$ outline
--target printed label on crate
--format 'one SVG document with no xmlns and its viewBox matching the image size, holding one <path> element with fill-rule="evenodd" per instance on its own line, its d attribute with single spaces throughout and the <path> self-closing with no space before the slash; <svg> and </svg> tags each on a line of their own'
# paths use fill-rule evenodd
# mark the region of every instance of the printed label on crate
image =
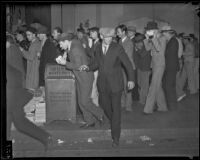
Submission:
<svg viewBox="0 0 200 160">
<path fill-rule="evenodd" d="M 58 102 L 56 101 L 61 102 L 65 102 L 70 103 L 72 96 L 72 92 L 49 92 L 49 100 L 52 102 L 56 102 L 54 101 Z"/>
</svg>

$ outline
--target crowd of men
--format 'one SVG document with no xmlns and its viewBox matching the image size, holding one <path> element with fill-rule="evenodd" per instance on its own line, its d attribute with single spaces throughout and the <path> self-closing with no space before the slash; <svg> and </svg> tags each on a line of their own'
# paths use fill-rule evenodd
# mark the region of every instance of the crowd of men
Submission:
<svg viewBox="0 0 200 160">
<path fill-rule="evenodd" d="M 143 112 L 145 116 L 157 111 L 163 112 L 172 111 L 177 108 L 177 103 L 186 96 L 185 85 L 189 91 L 189 94 L 196 94 L 199 90 L 199 44 L 198 40 L 193 34 L 187 35 L 183 33 L 178 33 L 168 25 L 158 28 L 157 22 L 148 22 L 144 29 L 144 33 L 138 33 L 136 27 L 122 24 L 114 28 L 103 28 L 93 27 L 86 30 L 83 28 L 78 28 L 76 33 L 63 33 L 61 27 L 55 27 L 51 34 L 45 25 L 32 25 L 23 29 L 19 29 L 13 34 L 7 33 L 6 40 L 6 50 L 7 66 L 14 68 L 21 74 L 21 86 L 26 89 L 20 92 L 27 92 L 34 94 L 40 90 L 44 95 L 45 79 L 45 68 L 47 64 L 57 64 L 62 65 L 73 72 L 76 80 L 77 100 L 85 122 L 80 128 L 89 128 L 94 127 L 96 123 L 103 125 L 106 116 L 110 122 L 111 126 L 112 144 L 114 148 L 119 145 L 120 134 L 121 130 L 121 107 L 128 113 L 133 111 L 133 101 L 137 101 L 144 107 Z M 40 140 L 47 149 L 53 138 L 49 134 L 33 125 L 27 120 L 22 119 L 22 109 L 19 111 L 12 102 L 10 114 L 14 123 L 19 130 Z M 34 131 L 28 132 L 26 127 L 31 125 Z M 16 99 L 15 95 L 7 96 L 11 99 Z M 22 127 L 21 123 L 28 123 Z M 7 81 L 9 75 L 7 72 Z M 25 102 L 22 103 L 21 109 Z"/>
</svg>

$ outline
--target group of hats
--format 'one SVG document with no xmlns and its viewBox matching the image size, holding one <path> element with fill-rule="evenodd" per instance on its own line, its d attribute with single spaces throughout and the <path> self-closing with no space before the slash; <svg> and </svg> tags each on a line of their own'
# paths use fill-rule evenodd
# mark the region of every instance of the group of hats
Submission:
<svg viewBox="0 0 200 160">
<path fill-rule="evenodd" d="M 31 24 L 30 25 L 30 26 L 23 27 L 23 26 L 18 28 L 15 32 L 16 33 L 17 33 L 21 31 L 25 32 L 23 31 L 29 31 L 33 33 L 42 34 L 48 34 L 49 32 L 47 27 L 39 23 L 33 23 Z"/>
</svg>

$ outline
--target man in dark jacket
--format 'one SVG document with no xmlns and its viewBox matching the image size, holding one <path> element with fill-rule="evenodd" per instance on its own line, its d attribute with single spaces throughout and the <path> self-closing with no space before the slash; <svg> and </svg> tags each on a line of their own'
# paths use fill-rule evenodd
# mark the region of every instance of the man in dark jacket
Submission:
<svg viewBox="0 0 200 160">
<path fill-rule="evenodd" d="M 45 68 L 47 64 L 56 64 L 56 60 L 55 62 L 56 56 L 57 58 L 59 54 L 56 47 L 53 42 L 49 39 L 47 35 L 48 35 L 48 31 L 46 27 L 40 27 L 38 30 L 38 36 L 42 43 L 41 43 L 42 45 L 40 57 L 39 74 L 39 85 L 40 87 L 44 87 L 45 85 Z"/>
<path fill-rule="evenodd" d="M 140 34 L 135 37 L 135 55 L 134 60 L 137 70 L 137 81 L 139 88 L 139 101 L 143 106 L 146 102 L 146 98 L 148 93 L 149 87 L 149 81 L 151 70 L 151 55 L 150 51 L 147 51 L 144 45 L 144 41 L 143 40 L 145 39 L 145 35 L 141 34 Z"/>
<path fill-rule="evenodd" d="M 111 132 L 113 143 L 113 147 L 119 146 L 119 141 L 121 129 L 121 98 L 124 87 L 122 68 L 121 64 L 123 64 L 127 72 L 128 78 L 128 89 L 133 89 L 134 85 L 134 76 L 133 72 L 132 65 L 122 46 L 114 42 L 112 42 L 112 38 L 115 34 L 115 30 L 110 28 L 101 28 L 100 31 L 101 37 L 103 40 L 102 44 L 98 46 L 95 52 L 95 58 L 92 63 L 87 66 L 87 64 L 80 67 L 81 71 L 85 70 L 92 71 L 99 70 L 99 73 L 97 81 L 97 85 L 99 93 L 99 102 L 105 113 L 111 123 Z"/>
<path fill-rule="evenodd" d="M 166 68 L 165 66 L 165 71 L 163 79 L 164 83 L 163 83 L 166 94 L 166 98 L 168 106 L 170 109 L 174 109 L 177 107 L 176 90 L 176 75 L 179 69 L 179 68 L 178 49 L 179 45 L 178 41 L 175 36 L 175 31 L 170 28 L 172 27 L 168 26 L 164 26 L 162 29 L 163 35 L 167 38 L 168 42 L 166 46 L 165 53 L 165 62 Z"/>
<path fill-rule="evenodd" d="M 96 106 L 92 101 L 91 96 L 92 88 L 93 84 L 94 76 L 93 72 L 80 72 L 79 69 L 80 66 L 88 63 L 88 58 L 85 50 L 80 40 L 75 39 L 74 40 L 73 35 L 67 35 L 61 38 L 59 43 L 61 48 L 67 51 L 68 50 L 67 56 L 69 57 L 69 61 L 64 61 L 64 63 L 58 61 L 59 64 L 65 65 L 67 69 L 72 70 L 75 76 L 77 93 L 78 104 L 83 114 L 84 119 L 86 123 L 82 126 L 80 127 L 87 128 L 94 127 L 96 122 L 100 122 L 102 124 L 104 114 L 102 109 L 101 108 Z"/>
<path fill-rule="evenodd" d="M 89 29 L 90 33 L 90 37 L 92 38 L 92 44 L 90 50 L 91 59 L 90 60 L 92 61 L 95 55 L 94 54 L 99 44 L 100 46 L 101 42 L 99 31 L 99 28 L 97 27 L 93 27 Z M 97 84 L 98 70 L 94 72 L 94 76 L 93 87 L 91 96 L 93 100 L 94 103 L 98 106 L 99 106 L 99 100 L 98 95 Z"/>
</svg>

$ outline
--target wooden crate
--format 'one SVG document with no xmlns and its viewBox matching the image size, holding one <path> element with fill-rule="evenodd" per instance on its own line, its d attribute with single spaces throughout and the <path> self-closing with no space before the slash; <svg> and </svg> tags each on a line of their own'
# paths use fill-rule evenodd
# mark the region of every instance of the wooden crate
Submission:
<svg viewBox="0 0 200 160">
<path fill-rule="evenodd" d="M 48 69 L 45 70 L 51 72 L 51 76 L 47 73 L 46 72 L 45 81 L 45 91 L 46 111 L 46 122 L 48 123 L 54 120 L 69 120 L 73 122 L 76 122 L 76 93 L 75 80 L 72 72 L 67 70 L 62 70 L 62 72 L 58 73 L 53 73 L 53 71 Z M 50 66 L 52 70 L 52 68 L 54 67 Z M 58 68 L 56 65 L 54 66 Z"/>
</svg>

